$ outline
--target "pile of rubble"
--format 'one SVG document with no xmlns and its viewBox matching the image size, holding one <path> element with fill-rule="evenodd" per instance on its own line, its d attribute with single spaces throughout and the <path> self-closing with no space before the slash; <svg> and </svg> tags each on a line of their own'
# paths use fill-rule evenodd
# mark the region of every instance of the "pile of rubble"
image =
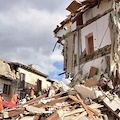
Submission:
<svg viewBox="0 0 120 120">
<path fill-rule="evenodd" d="M 67 86 L 62 83 L 57 83 L 53 85 L 56 86 L 55 95 L 47 98 L 47 94 L 42 95 L 27 102 L 11 109 L 10 108 L 6 108 L 3 113 L 0 114 L 1 118 L 2 119 L 6 119 L 25 120 L 29 119 L 30 120 L 90 120 L 116 120 L 120 119 L 120 99 L 116 92 L 111 91 L 107 90 L 107 91 L 102 87 L 105 87 L 106 83 L 106 78 L 102 77 L 98 84 L 94 79 L 90 79 L 86 81 L 81 84 L 76 85 L 72 88 L 71 88 Z M 61 86 L 59 88 L 58 84 L 59 85 Z"/>
</svg>

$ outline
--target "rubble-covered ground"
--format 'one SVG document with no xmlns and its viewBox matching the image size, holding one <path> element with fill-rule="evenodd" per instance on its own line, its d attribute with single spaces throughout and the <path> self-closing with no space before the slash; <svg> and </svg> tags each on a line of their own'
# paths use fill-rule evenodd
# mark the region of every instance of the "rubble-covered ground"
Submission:
<svg viewBox="0 0 120 120">
<path fill-rule="evenodd" d="M 119 86 L 117 89 L 113 90 L 113 89 L 109 87 L 110 81 L 109 81 L 104 77 L 103 77 L 98 81 L 93 80 L 95 79 L 88 79 L 85 81 L 71 87 L 66 85 L 61 82 L 57 82 L 52 85 L 56 88 L 55 91 L 55 95 L 48 97 L 48 95 L 44 94 L 27 102 L 17 106 L 18 107 L 12 108 L 8 108 L 4 109 L 3 113 L 0 114 L 1 115 L 1 119 L 24 120 L 119 120 L 120 118 L 120 105 L 119 90 Z"/>
</svg>

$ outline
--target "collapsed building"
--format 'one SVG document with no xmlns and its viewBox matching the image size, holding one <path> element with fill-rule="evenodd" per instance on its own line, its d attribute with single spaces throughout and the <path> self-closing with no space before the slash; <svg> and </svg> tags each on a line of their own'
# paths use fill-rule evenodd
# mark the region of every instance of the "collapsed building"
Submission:
<svg viewBox="0 0 120 120">
<path fill-rule="evenodd" d="M 120 30 L 120 17 L 119 19 L 120 11 L 120 5 L 119 0 L 87 0 L 79 2 L 75 0 L 66 8 L 70 13 L 71 14 L 67 16 L 67 18 L 57 25 L 56 29 L 54 31 L 55 37 L 59 39 L 56 41 L 62 45 L 63 45 L 64 66 L 63 65 L 64 69 L 66 78 L 67 78 L 71 77 L 73 82 L 74 81 L 79 80 L 79 82 L 83 79 L 87 77 L 89 77 L 87 78 L 93 77 L 98 80 L 99 79 L 101 74 L 106 74 L 110 79 L 112 75 L 112 78 L 114 87 L 119 84 L 120 73 L 119 69 L 120 65 L 119 66 L 120 60 L 119 61 L 120 54 L 119 49 L 120 51 L 120 41 L 119 37 L 120 33 L 119 28 Z"/>
<path fill-rule="evenodd" d="M 97 89 L 97 86 L 93 88 L 94 87 L 90 88 L 88 86 L 80 85 L 75 85 L 74 88 L 71 88 L 67 86 L 60 82 L 58 82 L 53 85 L 56 87 L 55 92 L 54 90 L 55 94 L 51 96 L 48 96 L 46 93 L 33 99 L 21 104 L 17 105 L 16 107 L 10 108 L 5 108 L 3 112 L 1 113 L 0 114 L 0 119 L 4 119 L 21 120 L 119 120 L 120 118 L 120 98 L 118 98 L 118 96 L 114 94 L 114 95 Z"/>
<path fill-rule="evenodd" d="M 42 89 L 47 89 L 52 85 L 54 81 L 53 81 L 49 79 L 48 80 L 48 75 L 45 74 L 37 70 L 34 65 L 31 65 L 27 66 L 20 63 L 7 61 L 0 60 L 0 87 L 3 91 L 3 95 L 5 99 L 9 101 L 13 95 L 13 94 L 18 93 L 20 95 L 20 99 L 24 98 L 26 93 L 27 93 L 29 87 L 33 86 L 35 87 L 35 91 L 38 92 L 44 90 Z"/>
<path fill-rule="evenodd" d="M 74 0 L 67 8 L 68 11 L 70 11 L 70 15 L 66 19 L 60 23 L 54 31 L 55 35 L 58 39 L 57 42 L 63 45 L 64 67 L 66 78 L 72 77 L 71 85 L 67 86 L 61 82 L 57 81 L 53 83 L 54 90 L 53 87 L 49 92 L 53 92 L 54 91 L 54 95 L 48 96 L 46 93 L 36 98 L 19 105 L 13 108 L 9 108 L 5 109 L 0 115 L 0 119 L 28 120 L 26 119 L 33 120 L 120 120 L 120 89 L 119 82 L 120 78 L 119 59 L 119 17 L 120 11 L 119 6 L 119 0 L 87 0 L 80 2 Z M 19 63 L 19 67 L 23 68 Z M 48 80 L 49 82 L 52 80 Z"/>
</svg>

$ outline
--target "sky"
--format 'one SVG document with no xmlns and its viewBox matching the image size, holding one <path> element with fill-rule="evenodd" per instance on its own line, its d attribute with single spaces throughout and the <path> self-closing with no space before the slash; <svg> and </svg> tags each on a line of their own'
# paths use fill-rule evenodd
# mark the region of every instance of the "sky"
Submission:
<svg viewBox="0 0 120 120">
<path fill-rule="evenodd" d="M 63 81 L 66 83 L 69 81 L 64 79 L 64 75 L 60 76 L 58 76 L 58 74 L 64 72 L 63 69 L 63 57 L 61 53 L 62 46 L 57 45 L 55 50 L 56 51 L 52 52 L 54 45 L 57 40 L 54 36 L 53 31 L 56 27 L 56 25 L 60 23 L 63 19 L 64 20 L 69 13 L 66 9 L 66 7 L 73 1 L 71 0 L 0 0 L 0 54 L 0 59 L 7 60 L 15 62 L 19 62 L 26 65 L 33 64 L 36 66 L 37 70 L 38 70 L 48 75 L 50 79 L 56 80 Z"/>
</svg>

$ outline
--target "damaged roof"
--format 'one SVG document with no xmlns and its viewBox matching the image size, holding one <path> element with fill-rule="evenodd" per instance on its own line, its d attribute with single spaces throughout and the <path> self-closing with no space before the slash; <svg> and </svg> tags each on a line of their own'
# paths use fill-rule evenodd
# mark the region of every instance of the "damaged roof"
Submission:
<svg viewBox="0 0 120 120">
<path fill-rule="evenodd" d="M 7 62 L 9 64 L 14 65 L 27 70 L 39 75 L 44 77 L 47 78 L 49 76 L 37 70 L 32 68 L 29 66 L 24 65 L 20 63 L 16 62 L 4 61 Z"/>
<path fill-rule="evenodd" d="M 56 81 L 49 79 L 46 80 L 49 82 L 54 83 Z"/>
<path fill-rule="evenodd" d="M 69 14 L 65 20 L 64 20 L 58 25 L 57 26 L 55 30 L 52 32 L 57 33 L 62 27 L 63 29 L 63 26 L 67 23 L 69 23 L 72 16 L 72 14 L 70 14 L 70 16 Z"/>
<path fill-rule="evenodd" d="M 0 78 L 5 79 L 10 81 L 14 80 L 12 78 L 7 76 L 3 75 L 0 74 Z"/>
<path fill-rule="evenodd" d="M 72 13 L 73 13 L 79 8 L 82 6 L 82 3 L 75 0 L 65 9 L 67 10 Z"/>
<path fill-rule="evenodd" d="M 71 3 L 66 9 L 67 10 L 72 13 L 69 14 L 71 15 L 68 15 L 66 19 L 62 21 L 59 25 L 58 24 L 56 28 L 53 32 L 56 34 L 60 29 L 62 29 L 65 24 L 70 22 L 73 21 L 74 21 L 74 20 L 78 15 L 82 14 L 86 11 L 95 6 L 98 5 L 99 8 L 99 5 L 102 0 L 85 0 L 81 2 L 79 2 L 75 0 L 73 0 Z M 109 1 L 111 0 L 107 0 Z"/>
</svg>

